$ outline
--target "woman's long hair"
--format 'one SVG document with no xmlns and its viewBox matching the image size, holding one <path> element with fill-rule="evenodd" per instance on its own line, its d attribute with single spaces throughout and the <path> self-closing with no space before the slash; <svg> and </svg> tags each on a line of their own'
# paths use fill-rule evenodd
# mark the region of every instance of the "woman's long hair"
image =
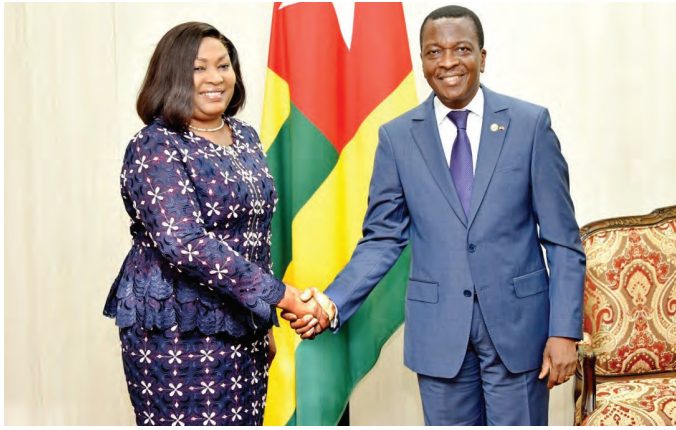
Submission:
<svg viewBox="0 0 676 430">
<path fill-rule="evenodd" d="M 245 89 L 241 74 L 237 50 L 231 41 L 211 25 L 199 22 L 188 22 L 176 26 L 167 32 L 159 42 L 151 58 L 137 101 L 137 114 L 147 126 L 160 117 L 169 128 L 183 132 L 189 123 L 193 112 L 194 88 L 193 70 L 198 51 L 203 38 L 212 37 L 221 41 L 227 50 L 236 76 L 236 82 L 233 96 L 224 114 L 228 116 L 234 116 L 245 103 Z"/>
</svg>

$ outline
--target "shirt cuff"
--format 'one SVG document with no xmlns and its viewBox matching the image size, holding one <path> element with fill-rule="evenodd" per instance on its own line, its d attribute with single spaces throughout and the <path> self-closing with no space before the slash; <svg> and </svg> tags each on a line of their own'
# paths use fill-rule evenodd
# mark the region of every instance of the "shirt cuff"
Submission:
<svg viewBox="0 0 676 430">
<path fill-rule="evenodd" d="M 335 330 L 338 328 L 339 324 L 339 315 L 337 307 L 336 308 L 336 312 L 333 319 L 330 322 L 330 328 L 331 330 Z"/>
</svg>

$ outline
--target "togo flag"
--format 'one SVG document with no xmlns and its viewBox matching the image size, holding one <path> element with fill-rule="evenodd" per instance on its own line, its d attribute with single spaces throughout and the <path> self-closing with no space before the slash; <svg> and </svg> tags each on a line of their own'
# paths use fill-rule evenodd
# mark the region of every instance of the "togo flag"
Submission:
<svg viewBox="0 0 676 430">
<path fill-rule="evenodd" d="M 279 199 L 272 226 L 273 271 L 288 284 L 303 289 L 315 286 L 323 291 L 346 264 L 362 234 L 361 227 L 367 206 L 368 191 L 378 139 L 378 127 L 417 105 L 414 80 L 402 5 L 398 3 L 274 3 L 261 135 L 271 172 L 275 179 Z M 394 267 L 376 288 L 362 307 L 337 334 L 323 333 L 313 341 L 302 341 L 283 319 L 274 333 L 278 352 L 271 368 L 265 418 L 265 425 L 336 425 L 355 386 L 377 361 L 382 346 L 403 322 L 405 290 L 410 260 L 408 248 Z"/>
</svg>

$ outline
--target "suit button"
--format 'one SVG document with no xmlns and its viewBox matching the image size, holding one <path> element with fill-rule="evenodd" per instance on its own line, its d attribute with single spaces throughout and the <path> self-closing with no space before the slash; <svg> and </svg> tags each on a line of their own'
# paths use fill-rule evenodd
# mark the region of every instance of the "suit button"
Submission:
<svg viewBox="0 0 676 430">
<path fill-rule="evenodd" d="M 463 293 L 465 297 L 472 297 L 472 292 L 468 290 L 464 290 L 464 292 Z"/>
<path fill-rule="evenodd" d="M 468 251 L 471 253 L 475 252 L 476 248 L 477 247 L 473 244 L 469 244 L 468 247 Z"/>
</svg>

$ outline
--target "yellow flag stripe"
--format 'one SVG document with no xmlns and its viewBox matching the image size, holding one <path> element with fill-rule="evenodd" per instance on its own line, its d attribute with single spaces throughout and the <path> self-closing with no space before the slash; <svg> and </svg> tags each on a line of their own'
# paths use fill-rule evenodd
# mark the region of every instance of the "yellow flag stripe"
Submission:
<svg viewBox="0 0 676 430">
<path fill-rule="evenodd" d="M 273 327 L 273 333 L 277 349 L 277 354 L 270 369 L 268 387 L 268 392 L 264 418 L 264 425 L 283 426 L 289 421 L 296 408 L 296 397 L 295 393 L 296 377 L 295 350 L 301 341 L 299 336 L 291 329 L 287 322 L 280 317 L 280 327 Z"/>
<path fill-rule="evenodd" d="M 278 134 L 282 126 L 289 116 L 291 107 L 289 86 L 284 80 L 271 70 L 267 68 L 266 82 L 260 139 L 263 145 L 264 151 L 268 151 Z"/>
<path fill-rule="evenodd" d="M 274 327 L 273 332 L 277 349 L 277 354 L 270 370 L 268 389 L 267 402 L 264 418 L 264 425 L 271 425 L 282 426 L 286 424 L 296 409 L 295 390 L 295 349 L 301 340 L 290 327 L 282 321 L 282 328 Z M 284 80 L 271 70 L 267 70 L 261 130 L 261 142 L 265 151 L 269 150 L 283 125 L 289 116 L 291 107 L 289 86 Z"/>
<path fill-rule="evenodd" d="M 361 228 L 367 205 L 368 191 L 378 139 L 378 130 L 381 125 L 407 111 L 417 104 L 413 73 L 411 72 L 390 96 L 377 107 L 364 121 L 355 136 L 343 150 L 335 168 L 317 191 L 298 213 L 293 221 L 293 259 L 283 279 L 290 284 L 300 288 L 315 286 L 324 291 L 349 260 L 357 243 L 362 236 Z"/>
<path fill-rule="evenodd" d="M 316 192 L 297 214 L 292 224 L 293 244 L 293 259 L 286 270 L 284 282 L 302 289 L 315 286 L 323 291 L 349 260 L 358 240 L 362 237 L 361 228 L 367 203 L 368 190 L 378 138 L 378 129 L 381 125 L 407 111 L 417 104 L 414 79 L 412 71 L 391 95 L 380 104 L 363 122 L 355 136 L 343 150 L 335 168 Z M 264 425 L 286 425 L 296 409 L 295 385 L 296 377 L 295 350 L 302 341 L 283 319 L 280 327 L 274 327 L 277 355 L 270 370 L 269 384 Z M 268 143 L 262 142 L 267 150 L 277 134 L 269 134 L 274 128 L 278 132 L 289 113 L 287 108 L 284 119 L 266 129 L 265 116 L 261 135 L 271 136 Z M 266 102 L 269 87 L 274 87 L 274 91 L 283 91 L 283 86 L 277 84 L 266 87 Z M 285 84 L 274 72 L 268 71 L 276 78 Z M 275 114 L 268 109 L 268 118 Z"/>
</svg>

